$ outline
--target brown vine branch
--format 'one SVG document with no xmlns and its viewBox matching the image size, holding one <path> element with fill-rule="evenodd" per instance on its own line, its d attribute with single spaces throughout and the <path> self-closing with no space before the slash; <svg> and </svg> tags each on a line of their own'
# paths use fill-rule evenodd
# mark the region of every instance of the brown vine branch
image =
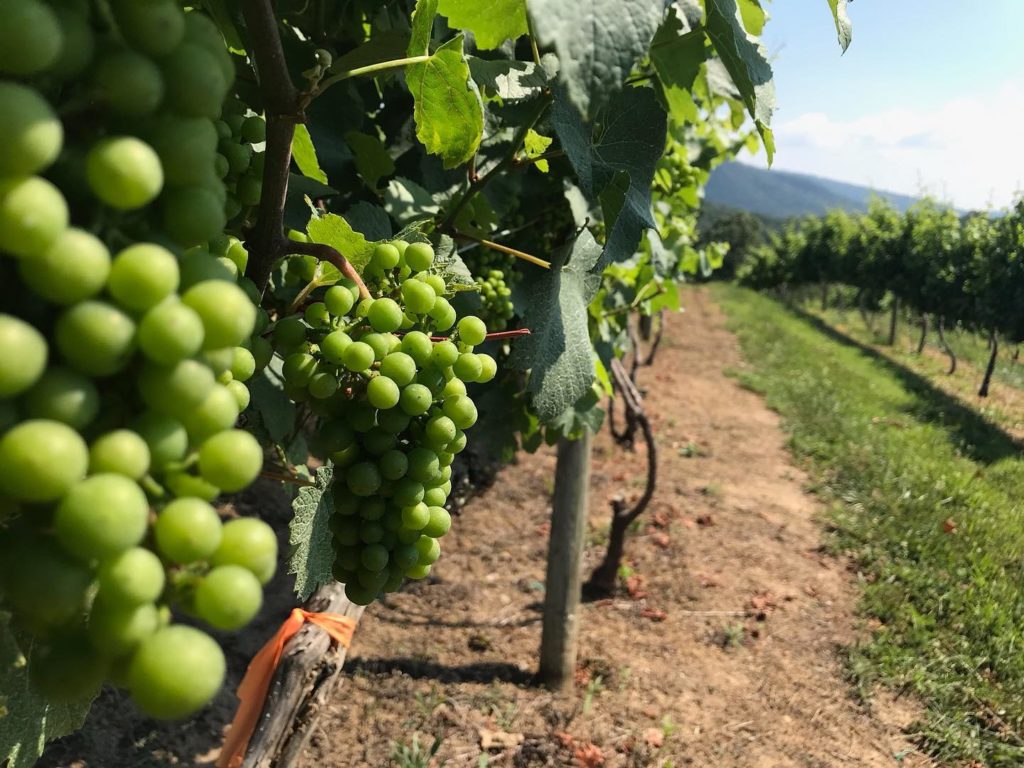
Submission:
<svg viewBox="0 0 1024 768">
<path fill-rule="evenodd" d="M 348 260 L 339 251 L 327 244 L 311 242 L 301 242 L 288 240 L 285 248 L 286 254 L 307 255 L 332 264 L 346 277 L 356 284 L 362 298 L 369 298 L 370 294 L 365 284 L 359 274 Z"/>
<path fill-rule="evenodd" d="M 304 121 L 299 101 L 299 92 L 290 77 L 271 0 L 242 0 L 242 10 L 249 36 L 249 49 L 254 61 L 266 113 L 267 133 L 262 189 L 256 224 L 246 237 L 249 259 L 246 273 L 262 293 L 265 289 L 275 262 L 286 254 L 287 240 L 284 235 L 283 215 L 288 189 L 291 161 L 291 147 L 296 124 Z"/>
</svg>

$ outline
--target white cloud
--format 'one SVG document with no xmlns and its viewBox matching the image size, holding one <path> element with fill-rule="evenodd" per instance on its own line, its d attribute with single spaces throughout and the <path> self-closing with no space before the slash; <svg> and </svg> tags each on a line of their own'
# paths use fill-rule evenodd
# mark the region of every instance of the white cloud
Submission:
<svg viewBox="0 0 1024 768">
<path fill-rule="evenodd" d="M 775 168 L 817 175 L 912 195 L 925 192 L 949 201 L 964 209 L 1007 206 L 1024 184 L 1024 89 L 1015 85 L 1006 85 L 987 94 L 952 100 L 933 109 L 898 108 L 845 121 L 812 111 L 774 125 L 777 149 Z"/>
</svg>

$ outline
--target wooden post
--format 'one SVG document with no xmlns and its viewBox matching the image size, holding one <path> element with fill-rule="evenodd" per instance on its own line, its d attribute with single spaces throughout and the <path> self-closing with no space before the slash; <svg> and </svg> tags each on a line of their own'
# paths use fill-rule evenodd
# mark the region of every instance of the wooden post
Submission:
<svg viewBox="0 0 1024 768">
<path fill-rule="evenodd" d="M 549 544 L 539 672 L 538 679 L 547 687 L 560 693 L 572 689 L 577 656 L 578 614 L 581 594 L 582 564 L 588 510 L 591 446 L 591 432 L 585 427 L 583 435 L 576 441 L 562 439 L 558 446 L 553 508 Z"/>
<path fill-rule="evenodd" d="M 900 304 L 899 297 L 894 295 L 893 297 L 888 340 L 888 346 L 894 346 L 896 342 L 898 316 Z"/>
</svg>

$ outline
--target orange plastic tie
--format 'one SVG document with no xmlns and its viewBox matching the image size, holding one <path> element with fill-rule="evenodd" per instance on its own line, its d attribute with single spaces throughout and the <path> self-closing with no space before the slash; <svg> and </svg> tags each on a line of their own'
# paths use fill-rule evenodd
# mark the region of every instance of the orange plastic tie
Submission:
<svg viewBox="0 0 1024 768">
<path fill-rule="evenodd" d="M 336 643 L 348 649 L 356 626 L 356 621 L 342 614 L 309 612 L 296 607 L 278 630 L 252 659 L 237 690 L 237 696 L 240 702 L 234 718 L 229 728 L 221 754 L 216 764 L 217 768 L 241 768 L 248 745 L 257 725 L 275 672 L 280 663 L 286 644 L 302 627 L 307 620 L 325 630 Z"/>
</svg>

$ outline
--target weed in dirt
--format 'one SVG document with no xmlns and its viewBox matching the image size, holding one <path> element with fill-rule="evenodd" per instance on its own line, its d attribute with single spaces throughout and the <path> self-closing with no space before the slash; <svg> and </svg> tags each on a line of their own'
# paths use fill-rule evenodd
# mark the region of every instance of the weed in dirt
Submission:
<svg viewBox="0 0 1024 768">
<path fill-rule="evenodd" d="M 594 697 L 604 690 L 604 680 L 601 675 L 597 675 L 588 681 L 584 694 L 582 705 L 582 712 L 584 715 L 589 714 L 593 704 Z"/>
<path fill-rule="evenodd" d="M 871 637 L 848 651 L 847 671 L 865 697 L 879 681 L 915 693 L 928 709 L 917 735 L 927 751 L 942 764 L 972 761 L 996 768 L 1024 765 L 1024 588 L 1024 464 L 1019 445 L 1005 432 L 921 374 L 839 333 L 817 319 L 750 292 L 724 286 L 716 289 L 750 365 L 740 380 L 766 396 L 769 405 L 781 414 L 793 451 L 807 464 L 829 506 L 836 547 L 854 554 L 864 590 L 862 610 L 874 619 Z"/>
<path fill-rule="evenodd" d="M 680 457 L 686 458 L 703 457 L 707 455 L 707 452 L 697 443 L 690 441 L 679 448 L 677 452 Z"/>
<path fill-rule="evenodd" d="M 440 749 L 442 741 L 439 737 L 435 739 L 432 746 L 427 750 L 420 744 L 418 734 L 413 734 L 411 741 L 407 744 L 395 741 L 392 745 L 391 762 L 397 768 L 430 768 L 432 759 Z"/>
<path fill-rule="evenodd" d="M 742 623 L 728 623 L 721 628 L 719 635 L 722 647 L 728 649 L 740 648 L 743 644 L 745 635 L 745 629 Z"/>
</svg>

